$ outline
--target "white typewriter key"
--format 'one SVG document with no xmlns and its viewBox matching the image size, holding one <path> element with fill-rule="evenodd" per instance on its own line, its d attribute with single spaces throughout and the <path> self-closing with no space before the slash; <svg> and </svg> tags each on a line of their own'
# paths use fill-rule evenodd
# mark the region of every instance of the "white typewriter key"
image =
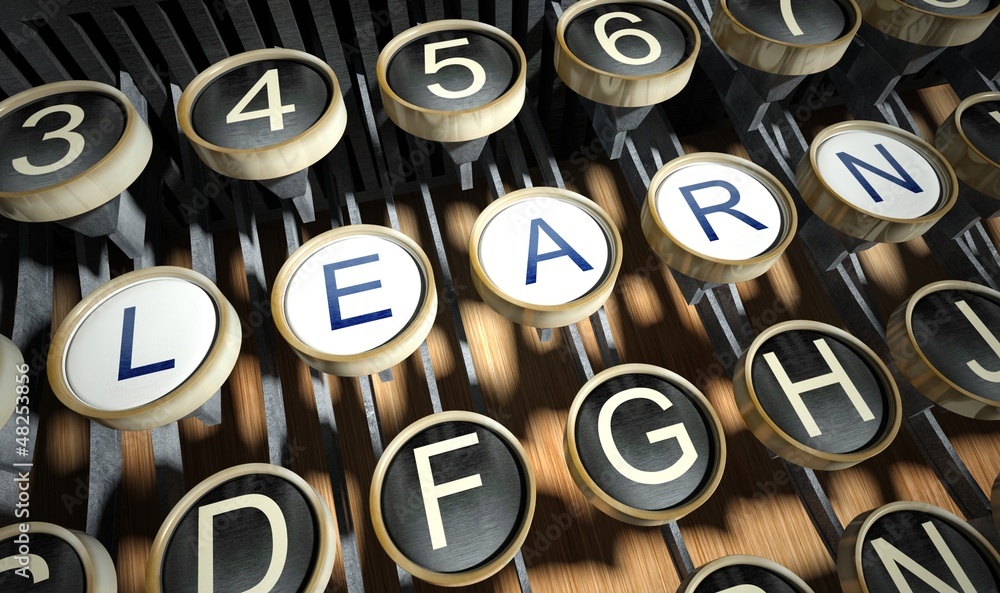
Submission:
<svg viewBox="0 0 1000 593">
<path fill-rule="evenodd" d="M 693 21 L 676 7 L 659 0 L 586 0 L 572 5 L 562 15 L 557 26 L 554 53 L 555 68 L 561 80 L 579 95 L 599 103 L 619 107 L 641 107 L 657 104 L 673 97 L 683 89 L 690 79 L 701 44 L 700 36 Z"/>
<path fill-rule="evenodd" d="M 833 326 L 810 321 L 791 321 L 775 325 L 760 334 L 737 363 L 733 381 L 735 398 L 746 425 L 767 448 L 792 463 L 817 470 L 835 470 L 852 466 L 879 453 L 887 447 L 898 432 L 902 414 L 899 392 L 889 370 L 871 350 L 855 337 Z"/>
<path fill-rule="evenodd" d="M 371 486 L 370 506 L 375 533 L 390 557 L 401 567 L 416 577 L 433 584 L 448 586 L 465 586 L 484 580 L 502 569 L 516 554 L 527 535 L 535 506 L 535 480 L 524 451 L 517 439 L 503 426 L 489 418 L 469 412 L 444 412 L 423 418 L 406 428 L 392 441 L 378 461 Z"/>
<path fill-rule="evenodd" d="M 891 315 L 888 325 L 888 339 L 895 363 L 917 390 L 939 405 L 953 412 L 970 418 L 1000 420 L 1000 293 L 977 284 L 954 281 L 944 281 L 928 285 L 918 291 Z"/>
<path fill-rule="evenodd" d="M 0 528 L 0 589 L 6 593 L 115 593 L 117 589 L 117 577 L 112 558 L 100 542 L 85 533 L 69 530 L 53 524 L 41 522 L 28 522 L 15 524 Z"/>
<path fill-rule="evenodd" d="M 722 425 L 708 401 L 692 384 L 675 373 L 651 365 L 627 364 L 607 369 L 588 381 L 576 396 L 568 417 L 564 442 L 568 467 L 576 483 L 592 504 L 613 518 L 636 525 L 655 526 L 679 519 L 696 509 L 712 495 L 721 480 L 726 460 L 726 447 Z"/>
<path fill-rule="evenodd" d="M 241 342 L 240 322 L 234 309 L 214 284 L 203 276 L 186 268 L 157 266 L 125 274 L 101 286 L 78 304 L 65 319 L 54 336 L 48 359 L 47 371 L 53 391 L 68 408 L 107 426 L 123 430 L 143 430 L 165 425 L 190 415 L 214 395 L 230 375 L 238 356 Z"/>
<path fill-rule="evenodd" d="M 325 590 L 333 570 L 337 545 L 333 517 L 318 493 L 302 478 L 290 470 L 270 464 L 246 464 L 224 470 L 199 483 L 173 508 L 158 531 L 147 563 L 145 586 L 148 593 L 208 591 L 215 593 L 243 593 L 247 592 L 292 593 Z"/>
<path fill-rule="evenodd" d="M 963 101 L 956 110 L 942 125 L 935 138 L 936 146 L 952 165 L 959 179 L 980 192 L 996 200 L 1000 200 L 1000 92 L 988 92 L 974 95 Z M 995 207 L 1000 209 L 1000 203 Z"/>
<path fill-rule="evenodd" d="M 738 62 L 757 70 L 777 75 L 798 76 L 823 72 L 838 63 L 850 45 L 861 24 L 861 14 L 855 0 L 811 0 L 807 2 L 783 0 L 720 0 L 716 3 L 710 26 L 713 38 L 723 51 Z"/>
<path fill-rule="evenodd" d="M 663 166 L 652 179 L 641 214 L 643 232 L 653 251 L 674 269 L 703 282 L 729 283 L 749 280 L 767 272 L 781 256 L 793 239 L 797 224 L 796 209 L 788 192 L 780 182 L 764 169 L 748 161 L 730 155 L 713 153 L 697 153 L 680 157 Z"/>
<path fill-rule="evenodd" d="M 23 357 L 16 345 L 4 336 L 0 336 L 0 430 L 4 427 L 13 414 L 15 410 L 19 394 L 17 389 L 19 385 L 27 386 L 20 391 L 23 391 L 28 388 L 26 381 L 27 377 L 26 369 Z"/>
<path fill-rule="evenodd" d="M 936 47 L 948 47 L 964 45 L 978 39 L 1000 13 L 1000 3 L 995 0 L 858 0 L 865 21 L 887 35 L 916 45 Z"/>
<path fill-rule="evenodd" d="M 422 24 L 407 30 L 393 38 L 380 53 L 377 63 L 377 72 L 383 103 L 387 114 L 397 126 L 415 136 L 439 142 L 463 142 L 486 137 L 502 128 L 514 119 L 524 103 L 527 59 L 514 39 L 500 29 L 474 21 L 464 20 L 440 20 Z"/>
<path fill-rule="evenodd" d="M 839 231 L 865 241 L 896 243 L 919 237 L 948 212 L 957 200 L 958 185 L 954 170 L 941 153 L 921 139 L 896 127 L 870 121 L 849 121 L 828 127 L 816 137 L 797 168 L 797 184 L 803 198 L 816 215 Z"/>
<path fill-rule="evenodd" d="M 799 577 L 783 566 L 767 559 L 746 555 L 732 555 L 717 559 L 699 568 L 685 579 L 676 593 L 813 593 L 812 589 Z"/>
<path fill-rule="evenodd" d="M 621 264 L 623 250 L 620 236 L 614 223 L 606 213 L 592 201 L 576 193 L 555 188 L 539 187 L 515 191 L 489 205 L 479 216 L 470 235 L 469 249 L 473 283 L 483 300 L 498 312 L 515 323 L 542 328 L 562 327 L 585 319 L 602 307 L 614 287 Z"/>
<path fill-rule="evenodd" d="M 307 53 L 285 49 L 263 49 L 242 53 L 216 63 L 197 76 L 184 91 L 178 104 L 178 123 L 203 162 L 217 172 L 230 177 L 247 180 L 270 180 L 294 174 L 307 168 L 327 154 L 337 145 L 345 130 L 347 119 L 345 104 L 334 72 L 325 62 Z"/>
<path fill-rule="evenodd" d="M 19 221 L 38 222 L 61 220 L 89 212 L 117 197 L 135 181 L 146 166 L 152 150 L 152 135 L 125 95 L 111 86 L 91 81 L 67 81 L 44 85 L 22 92 L 0 103 L 0 198 L 0 214 Z"/>
<path fill-rule="evenodd" d="M 904 501 L 891 503 L 858 516 L 846 528 L 840 542 L 837 557 L 837 571 L 844 593 L 903 593 L 926 592 L 984 593 L 998 590 L 1000 586 L 1000 555 L 978 532 L 958 517 L 940 508 L 925 503 Z"/>
<path fill-rule="evenodd" d="M 437 296 L 430 262 L 417 244 L 397 231 L 374 225 L 352 225 L 323 233 L 305 244 L 286 261 L 275 280 L 271 306 L 276 325 L 282 335 L 305 362 L 320 371 L 340 376 L 361 376 L 383 371 L 402 361 L 420 347 L 433 325 L 437 309 Z"/>
</svg>

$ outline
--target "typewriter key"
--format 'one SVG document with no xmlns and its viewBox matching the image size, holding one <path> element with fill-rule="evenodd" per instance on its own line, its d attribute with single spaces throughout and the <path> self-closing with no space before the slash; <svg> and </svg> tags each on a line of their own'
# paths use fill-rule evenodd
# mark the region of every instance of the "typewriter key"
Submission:
<svg viewBox="0 0 1000 593">
<path fill-rule="evenodd" d="M 701 43 L 697 27 L 691 19 L 677 8 L 659 0 L 586 0 L 572 5 L 562 15 L 557 26 L 554 59 L 556 71 L 563 82 L 578 94 L 597 103 L 620 107 L 641 107 L 657 104 L 673 97 L 685 87 L 692 74 Z"/>
<path fill-rule="evenodd" d="M 38 222 L 61 220 L 84 214 L 112 200 L 124 191 L 136 180 L 147 164 L 152 150 L 152 137 L 149 130 L 125 95 L 111 86 L 90 81 L 67 81 L 44 85 L 22 92 L 0 103 L 0 199 L 0 214 L 19 221 Z"/>
<path fill-rule="evenodd" d="M 1000 420 L 1000 333 L 1000 293 L 980 285 L 966 282 L 945 281 L 931 284 L 919 290 L 893 313 L 888 324 L 888 341 L 896 364 L 917 390 L 939 405 L 955 413 L 971 418 Z"/>
<path fill-rule="evenodd" d="M 1000 556 L 982 536 L 962 520 L 943 509 L 919 502 L 894 502 L 860 515 L 847 526 L 840 542 L 837 558 L 837 570 L 844 593 L 910 593 L 914 591 L 968 593 L 983 593 L 997 590 L 1000 583 Z"/>
<path fill-rule="evenodd" d="M 719 0 L 715 7 L 710 26 L 712 36 L 723 51 L 738 62 L 757 70 L 773 74 L 795 76 L 819 73 L 833 67 L 842 57 L 850 45 L 861 24 L 861 13 L 853 0 L 811 0 L 807 2 L 792 2 L 788 0 Z"/>
<path fill-rule="evenodd" d="M 26 373 L 21 372 L 23 370 L 24 359 L 18 347 L 6 337 L 0 335 L 0 430 L 5 426 L 15 410 L 19 394 L 17 389 L 19 385 L 28 385 L 23 383 L 27 378 Z M 25 379 L 19 379 L 22 375 Z"/>
<path fill-rule="evenodd" d="M 481 297 L 495 310 L 515 323 L 542 328 L 561 327 L 586 319 L 603 305 L 613 290 L 622 261 L 622 242 L 615 224 L 605 212 L 592 201 L 576 193 L 556 188 L 538 187 L 515 191 L 492 203 L 481 213 L 472 230 L 469 246 L 473 283 Z"/>
<path fill-rule="evenodd" d="M 858 0 L 865 22 L 891 37 L 917 45 L 936 47 L 947 47 L 963 45 L 978 39 L 1000 13 L 1000 3 L 996 0 Z"/>
<path fill-rule="evenodd" d="M 53 338 L 47 366 L 49 380 L 54 392 L 69 409 L 107 426 L 121 430 L 143 430 L 165 425 L 190 415 L 214 395 L 230 375 L 238 356 L 241 343 L 241 326 L 235 310 L 215 285 L 202 275 L 184 268 L 157 266 L 125 274 L 103 285 L 81 301 L 64 320 Z"/>
<path fill-rule="evenodd" d="M 400 232 L 374 225 L 352 225 L 323 233 L 306 243 L 285 262 L 274 283 L 271 302 L 272 313 L 279 332 L 306 363 L 323 372 L 340 376 L 358 376 L 372 374 L 391 368 L 418 349 L 433 325 L 437 309 L 437 296 L 430 262 L 417 244 Z"/>
<path fill-rule="evenodd" d="M 759 166 L 734 156 L 714 153 L 696 153 L 677 158 L 660 169 L 651 181 L 641 216 L 643 231 L 650 246 L 670 267 L 701 281 L 719 283 L 740 282 L 760 276 L 768 271 L 792 242 L 797 225 L 796 209 L 788 192 L 776 178 Z"/>
<path fill-rule="evenodd" d="M 0 529 L 0 589 L 6 593 L 115 593 L 117 589 L 117 578 L 113 562 L 108 552 L 97 540 L 82 532 L 72 531 L 53 524 L 41 522 L 30 522 L 10 525 Z"/>
<path fill-rule="evenodd" d="M 873 456 L 886 448 L 898 432 L 902 412 L 898 389 L 888 369 L 870 349 L 855 337 L 835 327 L 810 321 L 791 321 L 775 325 L 761 333 L 737 363 L 734 379 L 734 393 L 742 416 L 748 427 L 763 444 L 775 453 L 793 463 L 813 469 L 832 470 L 849 467 Z"/>
<path fill-rule="evenodd" d="M 723 428 L 712 407 L 696 387 L 675 373 L 651 365 L 627 364 L 605 370 L 587 382 L 577 395 L 570 410 L 564 441 L 568 468 L 577 485 L 595 506 L 610 516 L 628 523 L 647 526 L 661 525 L 680 518 L 695 510 L 711 496 L 721 480 L 726 460 L 726 449 Z"/>
<path fill-rule="evenodd" d="M 535 505 L 535 480 L 523 448 L 508 430 L 490 418 L 469 412 L 444 412 L 423 418 L 403 430 L 385 450 L 376 467 L 370 492 L 370 505 L 375 532 L 383 547 L 394 561 L 413 575 L 430 583 L 447 586 L 463 586 L 484 580 L 502 569 L 515 555 L 527 535 Z"/>
<path fill-rule="evenodd" d="M 193 488 L 172 510 L 160 528 L 153 543 L 146 569 L 146 592 L 153 593 L 209 591 L 215 593 L 241 593 L 251 591 L 290 593 L 325 590 L 333 570 L 337 545 L 333 517 L 318 493 L 297 474 L 280 466 L 252 463 L 229 468 L 210 477 Z"/>
<path fill-rule="evenodd" d="M 991 503 L 992 514 L 996 528 L 1000 533 L 1000 476 L 998 476 L 994 483 L 992 490 Z"/>
<path fill-rule="evenodd" d="M 919 237 L 950 210 L 957 200 L 958 185 L 954 170 L 936 149 L 921 139 L 896 127 L 870 121 L 848 121 L 828 127 L 816 137 L 797 168 L 797 184 L 803 198 L 816 215 L 835 229 L 864 241 L 897 243 Z"/>
<path fill-rule="evenodd" d="M 307 53 L 285 49 L 263 49 L 242 53 L 220 61 L 199 74 L 185 90 L 178 103 L 178 124 L 203 162 L 216 172 L 237 179 L 264 181 L 288 176 L 306 169 L 328 153 L 337 145 L 346 127 L 347 113 L 335 74 L 325 62 Z"/>
<path fill-rule="evenodd" d="M 936 136 L 935 141 L 937 147 L 952 165 L 958 178 L 976 190 L 996 200 L 1000 200 L 1000 92 L 988 92 L 974 95 L 963 101 L 952 115 L 943 123 Z"/>
<path fill-rule="evenodd" d="M 813 593 L 812 589 L 799 577 L 783 566 L 767 559 L 745 555 L 732 555 L 717 559 L 699 568 L 685 579 L 676 593 Z"/>
<path fill-rule="evenodd" d="M 377 72 L 384 107 L 391 120 L 403 130 L 418 137 L 440 142 L 463 142 L 485 137 L 499 130 L 512 121 L 524 104 L 526 71 L 526 60 L 522 50 L 513 38 L 495 27 L 469 20 L 440 20 L 422 24 L 407 30 L 393 38 L 380 53 L 377 63 Z"/>
</svg>

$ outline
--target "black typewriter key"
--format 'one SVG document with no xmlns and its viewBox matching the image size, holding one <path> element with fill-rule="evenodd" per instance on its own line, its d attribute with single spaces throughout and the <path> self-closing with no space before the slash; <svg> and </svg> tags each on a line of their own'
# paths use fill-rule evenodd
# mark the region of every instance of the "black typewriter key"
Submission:
<svg viewBox="0 0 1000 593">
<path fill-rule="evenodd" d="M 563 82 L 577 93 L 596 102 L 617 107 L 641 107 L 662 102 L 678 94 L 689 81 L 701 43 L 697 28 L 688 16 L 672 5 L 656 0 L 638 0 L 627 2 L 612 0 L 586 0 L 572 5 L 562 15 L 557 26 L 554 60 L 556 69 Z"/>
<path fill-rule="evenodd" d="M 861 13 L 853 0 L 812 0 L 808 2 L 785 0 L 719 0 L 715 6 L 710 26 L 713 38 L 723 51 L 738 62 L 760 71 L 778 75 L 797 76 L 822 72 L 834 66 L 844 55 L 861 23 Z"/>
<path fill-rule="evenodd" d="M 978 39 L 1000 13 L 1000 3 L 996 0 L 861 0 L 860 4 L 865 21 L 886 35 L 918 46 L 939 47 L 948 47 L 964 45 Z"/>
<path fill-rule="evenodd" d="M 759 335 L 737 364 L 734 380 L 734 392 L 744 421 L 759 440 L 775 453 L 796 464 L 815 469 L 839 469 L 851 466 L 873 456 L 887 447 L 897 433 L 901 420 L 900 397 L 889 370 L 871 350 L 856 338 L 837 328 L 816 322 L 792 321 L 773 326 Z"/>
<path fill-rule="evenodd" d="M 523 448 L 509 431 L 491 419 L 469 412 L 446 412 L 427 417 L 409 426 L 392 441 L 379 460 L 372 483 L 370 505 L 375 532 L 390 557 L 414 576 L 431 583 L 449 586 L 469 585 L 487 578 L 503 568 L 514 556 L 527 534 L 535 507 L 535 481 Z"/>
<path fill-rule="evenodd" d="M 0 103 L 0 178 L 0 214 L 16 220 L 34 222 L 60 220 L 84 214 L 108 202 L 126 190 L 145 168 L 152 150 L 152 138 L 149 130 L 125 95 L 111 86 L 90 81 L 69 81 L 44 85 L 22 92 Z"/>
<path fill-rule="evenodd" d="M 69 530 L 52 524 L 40 522 L 16 523 L 0 529 L 0 589 L 6 593 L 114 593 L 117 589 L 117 577 L 111 557 L 98 541 L 87 534 Z"/>
<path fill-rule="evenodd" d="M 1000 303 L 1000 293 L 977 284 L 953 281 L 932 283 L 921 289 L 893 313 L 888 324 L 888 339 L 895 363 L 918 391 L 939 405 L 955 413 L 971 418 L 1000 420 Z"/>
<path fill-rule="evenodd" d="M 988 198 L 1000 201 L 1000 92 L 987 92 L 974 95 L 962 101 L 951 116 L 943 123 L 935 137 L 936 146 L 952 165 L 959 179 Z M 1000 203 L 990 204 L 991 214 L 995 214 L 1000 208 Z"/>
<path fill-rule="evenodd" d="M 680 518 L 696 509 L 710 497 L 720 482 L 725 465 L 726 447 L 721 423 L 705 397 L 690 383 L 675 373 L 651 365 L 628 364 L 611 368 L 597 375 L 582 387 L 572 405 L 567 423 L 565 442 L 568 467 L 578 486 L 596 507 L 619 520 L 638 525 L 660 525 Z"/>
<path fill-rule="evenodd" d="M 859 515 L 846 528 L 838 549 L 838 574 L 845 593 L 985 593 L 1000 591 L 1000 556 L 982 536 L 962 520 L 942 509 L 920 502 L 894 502 Z"/>
<path fill-rule="evenodd" d="M 334 565 L 336 546 L 333 518 L 322 499 L 308 483 L 290 470 L 269 464 L 247 464 L 230 468 L 214 475 L 197 485 L 172 510 L 157 533 L 146 569 L 146 590 L 155 593 L 191 592 L 242 593 L 249 591 L 266 591 L 275 593 L 323 590 L 328 584 Z"/>
<path fill-rule="evenodd" d="M 770 560 L 748 555 L 733 555 L 720 558 L 702 566 L 684 580 L 676 593 L 813 593 L 812 589 L 799 577 L 786 568 Z"/>
<path fill-rule="evenodd" d="M 215 171 L 233 178 L 251 180 L 270 180 L 294 174 L 307 168 L 327 154 L 337 145 L 346 127 L 347 114 L 336 76 L 325 62 L 307 53 L 285 49 L 265 49 L 246 52 L 220 61 L 199 74 L 184 91 L 178 104 L 178 123 L 204 163 Z"/>
</svg>

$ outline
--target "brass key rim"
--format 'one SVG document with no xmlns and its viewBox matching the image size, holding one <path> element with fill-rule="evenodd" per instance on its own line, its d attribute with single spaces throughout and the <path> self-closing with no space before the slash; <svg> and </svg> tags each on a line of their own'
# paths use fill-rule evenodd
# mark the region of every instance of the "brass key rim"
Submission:
<svg viewBox="0 0 1000 593">
<path fill-rule="evenodd" d="M 119 104 L 125 115 L 125 125 L 117 144 L 95 164 L 85 171 L 58 183 L 36 190 L 17 192 L 0 192 L 0 214 L 20 222 L 47 222 L 66 219 L 89 212 L 110 201 L 126 190 L 139 176 L 145 168 L 152 153 L 153 142 L 151 133 L 126 95 L 114 87 L 98 82 L 78 80 L 45 84 L 25 91 L 0 102 L 0 119 L 21 107 L 51 96 L 76 92 L 104 95 Z"/>
<path fill-rule="evenodd" d="M 583 385 L 575 397 L 570 409 L 564 434 L 563 444 L 567 466 L 577 486 L 592 505 L 611 517 L 630 524 L 642 526 L 660 526 L 683 517 L 700 508 L 714 493 L 721 482 L 727 460 L 727 449 L 724 429 L 718 416 L 711 404 L 698 388 L 679 374 L 653 365 L 632 363 L 615 366 L 600 372 Z M 656 510 L 640 509 L 621 502 L 598 485 L 582 460 L 576 436 L 576 426 L 580 411 L 586 399 L 597 387 L 616 377 L 631 374 L 649 375 L 663 380 L 682 391 L 699 410 L 711 435 L 716 454 L 706 474 L 708 478 L 699 489 L 684 502 L 666 509 Z"/>
<path fill-rule="evenodd" d="M 248 463 L 231 467 L 211 475 L 191 489 L 170 511 L 158 530 L 151 547 L 145 573 L 146 592 L 162 593 L 161 576 L 166 553 L 175 531 L 186 514 L 207 494 L 227 482 L 244 476 L 265 475 L 277 477 L 291 484 L 302 496 L 313 515 L 317 544 L 314 562 L 310 571 L 310 575 L 301 590 L 306 591 L 320 591 L 329 583 L 335 565 L 337 545 L 333 516 L 326 504 L 315 489 L 301 476 L 289 469 L 268 463 Z"/>
<path fill-rule="evenodd" d="M 917 390 L 934 403 L 952 412 L 968 418 L 984 420 L 1000 420 L 1000 402 L 973 393 L 955 383 L 933 364 L 921 347 L 913 326 L 913 312 L 921 299 L 936 292 L 953 290 L 972 293 L 991 301 L 1000 306 L 1000 293 L 978 284 L 960 281 L 940 281 L 922 287 L 892 313 L 888 322 L 887 331 L 888 342 L 895 364 Z"/>
<path fill-rule="evenodd" d="M 240 320 L 234 308 L 214 283 L 204 276 L 187 268 L 171 266 L 155 266 L 124 274 L 99 287 L 78 303 L 60 325 L 53 337 L 47 360 L 47 373 L 52 390 L 65 406 L 76 413 L 118 430 L 145 430 L 163 426 L 182 419 L 194 412 L 214 395 L 228 379 L 237 361 L 242 341 Z M 192 374 L 174 389 L 153 401 L 133 408 L 112 410 L 96 407 L 83 401 L 73 390 L 65 367 L 69 349 L 77 331 L 95 310 L 113 296 L 133 286 L 162 279 L 172 279 L 185 281 L 204 291 L 215 307 L 217 322 L 215 337 L 205 357 Z"/>
<path fill-rule="evenodd" d="M 800 577 L 784 566 L 768 559 L 751 555 L 737 554 L 722 557 L 712 561 L 698 568 L 683 581 L 677 593 L 695 593 L 699 585 L 715 572 L 731 566 L 748 565 L 761 568 L 777 575 L 793 587 L 798 589 L 798 593 L 815 593 Z"/>
<path fill-rule="evenodd" d="M 848 468 L 877 455 L 886 449 L 896 437 L 902 422 L 902 404 L 898 388 L 888 368 L 874 352 L 858 338 L 839 328 L 819 322 L 795 320 L 779 323 L 760 333 L 736 364 L 733 380 L 735 401 L 746 425 L 761 443 L 776 454 L 791 462 L 811 469 L 831 471 Z M 820 450 L 803 444 L 781 429 L 764 408 L 760 402 L 752 380 L 752 365 L 761 347 L 771 338 L 779 334 L 794 331 L 808 331 L 823 334 L 847 346 L 867 363 L 881 385 L 885 398 L 886 427 L 870 445 L 849 453 L 834 453 Z"/>
<path fill-rule="evenodd" d="M 973 95 L 962 101 L 951 115 L 944 121 L 935 137 L 935 145 L 952 166 L 960 180 L 987 196 L 1000 200 L 1000 164 L 987 156 L 969 138 L 962 122 L 962 117 L 967 110 L 977 104 L 994 101 L 1000 102 L 1000 92 L 986 92 Z"/>
<path fill-rule="evenodd" d="M 46 534 L 59 538 L 73 549 L 82 565 L 85 582 L 83 592 L 88 593 L 114 593 L 117 589 L 117 576 L 114 563 L 109 553 L 99 541 L 86 533 L 68 529 L 55 524 L 38 521 L 31 521 L 24 523 L 16 523 L 0 528 L 0 541 L 25 533 L 20 530 L 21 525 L 28 525 L 27 535 L 36 534 Z"/>
<path fill-rule="evenodd" d="M 862 6 L 863 19 L 875 28 L 889 36 L 912 44 L 936 47 L 950 47 L 964 45 L 978 39 L 1000 13 L 1000 2 L 990 10 L 978 15 L 950 15 L 932 11 L 908 4 L 902 0 L 857 0 Z"/>
<path fill-rule="evenodd" d="M 984 537 L 959 517 L 943 509 L 926 503 L 913 501 L 896 501 L 858 515 L 845 529 L 839 544 L 836 565 L 839 580 L 845 593 L 883 593 L 869 588 L 865 578 L 862 560 L 862 549 L 868 530 L 879 520 L 895 512 L 908 511 L 923 513 L 943 522 L 962 534 L 983 556 L 992 560 L 994 570 L 1000 571 L 1000 555 Z"/>
<path fill-rule="evenodd" d="M 306 169 L 331 152 L 341 140 L 347 125 L 347 111 L 336 75 L 327 63 L 308 53 L 290 49 L 270 48 L 247 51 L 219 61 L 200 73 L 183 92 L 177 106 L 178 124 L 202 161 L 212 170 L 232 178 L 246 180 L 269 180 L 293 174 Z M 307 129 L 293 138 L 259 148 L 233 148 L 217 145 L 206 140 L 195 130 L 192 117 L 194 106 L 202 91 L 219 78 L 244 65 L 267 60 L 298 62 L 313 69 L 325 80 L 330 90 L 330 101 L 320 118 Z"/>
<path fill-rule="evenodd" d="M 713 39 L 726 54 L 750 68 L 778 75 L 797 76 L 820 73 L 836 65 L 844 55 L 860 28 L 862 20 L 861 10 L 854 0 L 837 0 L 849 21 L 847 29 L 841 36 L 831 41 L 817 44 L 799 44 L 771 38 L 754 31 L 738 20 L 729 8 L 727 0 L 719 0 L 711 20 L 710 28 Z M 760 47 L 781 49 L 785 57 L 776 64 L 771 61 L 765 62 L 760 54 L 770 53 L 758 51 Z M 754 41 L 747 44 L 747 35 Z"/>
<path fill-rule="evenodd" d="M 686 275 L 704 282 L 721 283 L 736 283 L 750 280 L 765 274 L 781 257 L 794 240 L 798 225 L 798 216 L 795 204 L 788 190 L 775 176 L 755 163 L 732 155 L 722 153 L 700 152 L 681 156 L 667 163 L 652 178 L 641 211 L 641 225 L 649 246 L 668 266 Z M 781 212 L 783 232 L 778 241 L 762 254 L 742 260 L 727 260 L 703 254 L 687 246 L 668 229 L 656 204 L 656 198 L 659 188 L 668 177 L 686 167 L 705 163 L 716 164 L 737 170 L 748 175 L 763 185 L 771 193 Z"/>
<path fill-rule="evenodd" d="M 311 367 L 328 374 L 347 377 L 370 375 L 389 369 L 412 355 L 427 337 L 434 324 L 438 303 L 435 281 L 430 261 L 419 245 L 402 233 L 379 225 L 357 224 L 338 228 L 322 233 L 304 244 L 285 261 L 274 281 L 271 297 L 271 310 L 276 328 L 297 355 Z M 412 258 L 421 276 L 423 291 L 420 303 L 412 319 L 400 332 L 378 347 L 356 354 L 335 354 L 323 351 L 304 342 L 291 328 L 285 309 L 285 304 L 292 277 L 315 253 L 349 237 L 371 236 L 387 241 L 401 248 Z"/>
<path fill-rule="evenodd" d="M 0 361 L 4 362 L 0 372 L 0 427 L 5 426 L 14 413 L 19 395 L 15 389 L 22 384 L 17 381 L 17 376 L 22 374 L 16 371 L 24 362 L 23 356 L 16 344 L 4 336 L 0 335 Z"/>
<path fill-rule="evenodd" d="M 572 5 L 564 11 L 557 24 L 553 60 L 559 78 L 576 93 L 595 102 L 621 107 L 643 107 L 663 102 L 675 96 L 684 89 L 691 77 L 701 48 L 702 40 L 697 26 L 688 15 L 676 7 L 660 0 L 583 0 Z M 631 4 L 649 7 L 666 15 L 682 29 L 691 47 L 679 64 L 664 72 L 646 75 L 629 75 L 612 73 L 593 66 L 582 60 L 571 51 L 565 39 L 566 30 L 575 18 L 586 11 L 605 4 Z"/>
<path fill-rule="evenodd" d="M 536 505 L 536 479 L 526 452 L 517 438 L 502 424 L 484 415 L 465 411 L 445 411 L 426 416 L 406 427 L 387 446 L 378 461 L 373 474 L 369 496 L 369 504 L 373 528 L 380 544 L 393 561 L 412 575 L 431 584 L 450 587 L 468 586 L 487 579 L 501 570 L 515 557 L 528 535 Z M 484 564 L 463 572 L 439 572 L 428 569 L 411 560 L 398 548 L 388 532 L 382 512 L 382 490 L 389 466 L 400 450 L 411 438 L 433 426 L 451 422 L 463 422 L 477 425 L 491 432 L 504 443 L 523 472 L 526 499 L 520 525 L 515 528 L 513 537 Z"/>
</svg>

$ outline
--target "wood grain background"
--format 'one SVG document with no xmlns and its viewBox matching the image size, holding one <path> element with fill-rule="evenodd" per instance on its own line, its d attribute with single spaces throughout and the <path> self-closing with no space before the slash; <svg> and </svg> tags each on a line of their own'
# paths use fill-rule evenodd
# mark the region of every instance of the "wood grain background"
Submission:
<svg viewBox="0 0 1000 593">
<path fill-rule="evenodd" d="M 562 446 L 565 418 L 579 385 L 560 332 L 551 343 L 540 343 L 533 329 L 513 325 L 484 305 L 472 287 L 466 246 L 471 226 L 490 198 L 481 178 L 473 191 L 445 190 L 433 192 L 463 317 L 488 414 L 508 427 L 524 444 L 538 479 L 538 507 L 523 551 L 534 592 L 674 592 L 680 580 L 658 529 L 634 528 L 609 518 L 587 504 L 566 470 Z M 718 412 L 725 429 L 730 457 L 721 486 L 705 506 L 679 522 L 696 566 L 726 554 L 749 553 L 773 559 L 798 573 L 818 592 L 840 591 L 834 566 L 783 471 L 746 428 L 734 403 L 731 383 L 718 363 L 694 308 L 687 306 L 665 267 L 656 260 L 641 234 L 638 210 L 616 166 L 601 157 L 576 174 L 572 188 L 593 198 L 611 215 L 623 237 L 626 252 L 617 287 L 606 309 L 623 362 L 652 363 L 676 371 L 699 385 Z M 190 419 L 180 423 L 187 489 L 213 473 L 239 463 L 268 461 L 259 365 L 248 336 L 234 372 L 223 389 L 223 424 L 212 428 Z M 42 390 L 42 419 L 32 489 L 32 517 L 77 529 L 85 528 L 89 422 L 66 410 L 47 389 Z M 853 468 L 819 476 L 838 515 L 845 524 L 862 512 L 894 500 L 920 500 L 959 513 L 904 429 L 884 454 Z M 349 500 L 367 591 L 398 591 L 396 571 L 372 533 L 367 501 L 374 460 L 357 380 L 330 377 L 329 381 L 344 460 Z M 121 592 L 142 592 L 146 558 L 160 523 L 150 433 L 124 433 L 117 564 Z M 757 330 L 786 319 L 812 319 L 842 326 L 797 240 L 768 275 L 738 287 Z M 278 358 L 289 427 L 292 468 L 315 486 L 332 508 L 332 498 L 309 371 L 278 338 Z M 875 247 L 860 256 L 883 317 L 924 284 L 948 277 L 920 239 L 901 245 Z M 374 382 L 384 441 L 432 410 L 418 353 L 393 369 L 394 382 Z M 987 491 L 1000 470 L 1000 434 L 994 424 L 961 418 L 939 409 L 937 417 L 978 483 Z M 471 410 L 469 386 L 444 298 L 428 343 L 445 410 Z M 234 230 L 214 236 L 219 284 L 246 324 L 252 311 L 238 237 Z M 949 87 L 937 87 L 904 97 L 929 138 L 959 101 Z M 75 254 L 68 248 L 57 254 L 52 322 L 53 331 L 79 299 Z M 397 204 L 402 230 L 430 252 L 434 246 L 417 196 L 399 196 Z M 747 156 L 734 133 L 718 131 L 684 138 L 687 151 L 717 151 Z M 269 284 L 286 256 L 283 230 L 279 221 L 260 228 Z M 515 571 L 512 566 L 470 591 L 518 592 Z M 808 140 L 828 124 L 848 118 L 842 110 L 817 112 L 803 127 Z M 166 243 L 160 263 L 191 265 L 186 239 Z M 591 327 L 579 325 L 595 372 L 603 367 Z M 388 225 L 385 207 L 374 203 L 362 206 L 364 222 Z M 329 591 L 345 591 L 343 562 L 339 557 Z M 305 240 L 329 228 L 328 220 L 305 226 Z M 16 266 L 16 252 L 5 245 L 0 256 L 3 266 Z M 112 258 L 111 270 L 129 271 L 129 260 Z M 1000 222 L 986 225 L 995 242 L 1000 238 Z M 436 268 L 439 295 L 446 295 Z M 436 590 L 419 582 L 416 591 Z"/>
</svg>

